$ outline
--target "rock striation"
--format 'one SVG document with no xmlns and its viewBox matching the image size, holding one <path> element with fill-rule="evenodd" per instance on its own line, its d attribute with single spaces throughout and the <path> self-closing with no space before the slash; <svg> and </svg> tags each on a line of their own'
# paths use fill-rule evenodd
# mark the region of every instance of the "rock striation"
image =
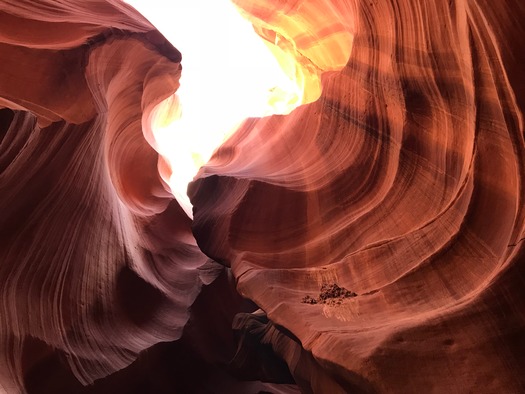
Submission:
<svg viewBox="0 0 525 394">
<path fill-rule="evenodd" d="M 352 53 L 345 68 L 323 74 L 321 99 L 296 110 L 289 116 L 250 120 L 220 149 L 189 188 L 194 208 L 194 232 L 202 250 L 215 260 L 232 267 L 239 293 L 255 302 L 278 330 L 271 340 L 304 392 L 522 392 L 525 386 L 524 295 L 524 141 L 523 116 L 525 79 L 522 72 L 525 6 L 516 1 L 388 1 L 324 2 L 339 9 L 342 20 L 352 20 Z M 302 21 L 301 11 L 315 2 L 282 1 L 278 3 L 239 1 L 235 2 L 268 24 L 280 19 L 280 11 L 294 21 Z M 335 306 L 300 302 L 305 296 L 317 294 L 329 282 L 359 294 Z M 318 29 L 316 39 L 335 34 L 333 29 Z M 309 369 L 301 367 L 309 356 Z"/>
<path fill-rule="evenodd" d="M 182 55 L 131 7 L 117 0 L 0 0 L 0 392 L 153 392 L 398 393 L 445 392 L 515 393 L 525 391 L 525 212 L 524 208 L 525 152 L 523 117 L 525 102 L 524 50 L 525 6 L 520 0 L 437 0 L 429 3 L 413 0 L 233 0 L 263 39 L 296 64 L 314 101 L 301 106 L 288 115 L 248 119 L 199 172 L 187 190 L 194 207 L 194 221 L 188 218 L 163 181 L 172 169 L 156 151 L 150 120 L 155 107 L 178 90 Z"/>
<path fill-rule="evenodd" d="M 87 2 L 25 1 L 0 1 L 0 50 L 2 61 L 0 68 L 0 208 L 0 284 L 0 392 L 16 393 L 28 384 L 23 380 L 41 360 L 53 353 L 67 363 L 78 381 L 87 384 L 129 365 L 141 351 L 159 342 L 179 339 L 189 318 L 189 311 L 203 284 L 211 282 L 220 271 L 197 247 L 191 232 L 191 222 L 166 189 L 158 172 L 159 156 L 146 140 L 147 128 L 142 129 L 142 123 L 156 104 L 177 90 L 180 73 L 180 54 L 135 10 L 121 2 L 91 1 Z"/>
</svg>

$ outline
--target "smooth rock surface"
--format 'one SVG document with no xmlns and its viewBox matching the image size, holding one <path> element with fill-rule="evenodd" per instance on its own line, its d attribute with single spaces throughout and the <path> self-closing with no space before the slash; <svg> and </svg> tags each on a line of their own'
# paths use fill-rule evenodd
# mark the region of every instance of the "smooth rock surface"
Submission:
<svg viewBox="0 0 525 394">
<path fill-rule="evenodd" d="M 334 7 L 348 4 L 345 20 L 353 19 L 352 53 L 344 70 L 323 74 L 321 99 L 286 116 L 250 121 L 222 147 L 189 189 L 195 212 L 193 228 L 201 249 L 212 258 L 231 266 L 240 293 L 256 303 L 274 324 L 286 329 L 315 361 L 314 371 L 327 371 L 329 375 L 315 379 L 315 372 L 301 373 L 295 370 L 307 360 L 278 334 L 272 341 L 304 391 L 325 392 L 521 392 L 525 389 L 524 228 L 523 191 L 524 169 L 523 113 L 525 79 L 522 72 L 525 7 L 520 1 L 424 1 L 400 1 L 331 2 Z M 337 284 L 359 294 L 337 305 L 301 303 L 305 296 L 316 297 L 323 284 Z M 243 7 L 271 23 L 279 13 L 259 12 L 259 7 L 278 8 L 287 14 L 300 13 L 311 2 L 283 1 L 277 3 L 237 1 Z M 318 35 L 334 33 L 319 26 Z"/>
<path fill-rule="evenodd" d="M 178 90 L 182 55 L 133 9 L 118 0 L 0 0 L 0 377 L 0 392 L 250 393 L 445 392 L 517 393 L 525 391 L 525 245 L 523 189 L 525 152 L 523 116 L 525 105 L 525 4 L 519 0 L 440 0 L 425 2 L 414 0 L 237 0 L 233 1 L 275 50 L 289 53 L 307 78 L 306 90 L 319 99 L 287 115 L 247 120 L 200 171 L 188 192 L 194 206 L 193 223 L 177 204 L 161 177 L 172 170 L 157 153 L 149 119 L 155 106 Z M 322 293 L 336 285 L 349 291 L 341 296 Z"/>
<path fill-rule="evenodd" d="M 159 157 L 145 139 L 141 124 L 154 106 L 177 90 L 180 73 L 180 53 L 162 38 L 146 20 L 130 7 L 120 2 L 91 1 L 87 2 L 25 1 L 0 1 L 1 28 L 0 103 L 1 132 L 0 159 L 0 279 L 0 390 L 12 393 L 40 387 L 23 380 L 51 351 L 71 369 L 76 381 L 87 384 L 129 365 L 140 352 L 160 342 L 179 339 L 189 318 L 189 310 L 204 283 L 210 283 L 220 272 L 197 247 L 190 228 L 191 222 L 166 190 L 158 171 Z M 75 392 L 71 387 L 63 392 Z"/>
</svg>

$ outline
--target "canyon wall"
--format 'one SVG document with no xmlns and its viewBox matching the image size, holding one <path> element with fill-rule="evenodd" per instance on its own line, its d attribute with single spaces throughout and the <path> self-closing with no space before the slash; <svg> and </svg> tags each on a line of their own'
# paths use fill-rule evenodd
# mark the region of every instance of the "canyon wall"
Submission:
<svg viewBox="0 0 525 394">
<path fill-rule="evenodd" d="M 321 97 L 287 115 L 248 119 L 199 172 L 187 190 L 194 207 L 192 222 L 173 198 L 161 175 L 175 171 L 157 154 L 149 120 L 155 106 L 178 90 L 182 55 L 136 11 L 120 1 L 1 0 L 0 11 L 0 392 L 83 392 L 227 392 L 322 393 L 521 392 L 525 390 L 525 265 L 523 192 L 525 79 L 519 65 L 524 63 L 525 5 L 518 0 L 501 1 L 331 0 L 233 1 L 262 37 L 292 54 L 296 62 L 320 79 Z"/>
</svg>

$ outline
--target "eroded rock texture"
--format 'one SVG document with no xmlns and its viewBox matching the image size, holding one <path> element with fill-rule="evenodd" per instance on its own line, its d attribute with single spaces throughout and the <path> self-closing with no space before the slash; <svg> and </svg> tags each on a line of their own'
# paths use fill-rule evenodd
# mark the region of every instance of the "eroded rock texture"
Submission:
<svg viewBox="0 0 525 394">
<path fill-rule="evenodd" d="M 212 281 L 219 271 L 197 247 L 190 228 L 191 222 L 166 190 L 157 171 L 158 155 L 145 140 L 140 124 L 155 105 L 178 88 L 180 54 L 157 33 L 152 26 L 132 9 L 118 2 L 17 1 L 0 1 L 1 34 L 0 99 L 2 121 L 0 155 L 0 284 L 0 387 L 12 394 L 25 386 L 24 378 L 47 352 L 53 351 L 67 363 L 80 383 L 90 383 L 130 364 L 139 352 L 159 342 L 179 339 L 189 316 L 188 309 L 197 296 L 203 283 Z"/>
<path fill-rule="evenodd" d="M 522 392 L 525 377 L 524 296 L 523 124 L 522 111 L 524 107 L 523 47 L 525 7 L 520 1 L 379 1 L 333 2 L 343 16 L 355 24 L 352 54 L 344 70 L 323 75 L 323 93 L 319 101 L 298 109 L 290 116 L 250 121 L 221 149 L 190 188 L 195 213 L 194 230 L 201 249 L 216 260 L 231 265 L 240 292 L 266 311 L 271 322 L 296 336 L 278 329 L 269 341 L 287 362 L 298 383 L 317 392 Z M 317 296 L 322 285 L 336 283 L 359 294 L 338 306 L 300 303 L 304 296 Z M 271 3 L 237 0 L 241 7 L 272 22 Z M 278 4 L 292 14 L 311 2 L 285 1 Z M 302 368 L 310 356 L 309 368 Z"/>
<path fill-rule="evenodd" d="M 188 188 L 194 207 L 193 224 L 168 192 L 158 172 L 171 171 L 156 153 L 148 119 L 155 105 L 178 89 L 181 55 L 138 13 L 119 1 L 1 0 L 0 11 L 0 389 L 6 392 L 278 392 L 401 392 L 472 392 L 509 393 L 525 391 L 525 265 L 523 192 L 525 79 L 522 75 L 525 7 L 521 1 L 311 0 L 256 1 L 234 0 L 262 37 L 271 40 L 278 36 L 302 67 L 321 78 L 322 97 L 288 115 L 249 120 L 217 153 Z M 343 57 L 350 57 L 343 68 L 337 66 Z"/>
</svg>

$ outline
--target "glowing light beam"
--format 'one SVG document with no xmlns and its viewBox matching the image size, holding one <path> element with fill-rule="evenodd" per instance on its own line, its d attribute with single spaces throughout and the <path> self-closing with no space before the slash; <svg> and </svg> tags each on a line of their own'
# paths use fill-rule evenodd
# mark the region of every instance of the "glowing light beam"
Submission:
<svg viewBox="0 0 525 394">
<path fill-rule="evenodd" d="M 192 218 L 192 208 L 186 193 L 188 183 L 192 181 L 199 168 L 207 162 L 216 148 L 232 134 L 243 120 L 249 117 L 260 117 L 276 114 L 287 114 L 302 103 L 304 92 L 304 81 L 297 77 L 292 58 L 283 70 L 283 58 L 278 61 L 263 39 L 256 34 L 251 24 L 241 16 L 230 0 L 189 0 L 170 3 L 168 10 L 165 0 L 129 0 L 128 2 L 143 14 L 182 54 L 183 69 L 179 89 L 176 94 L 158 105 L 153 116 L 152 128 L 159 152 L 168 162 L 173 170 L 170 179 L 166 179 L 172 192 L 188 215 Z"/>
</svg>

